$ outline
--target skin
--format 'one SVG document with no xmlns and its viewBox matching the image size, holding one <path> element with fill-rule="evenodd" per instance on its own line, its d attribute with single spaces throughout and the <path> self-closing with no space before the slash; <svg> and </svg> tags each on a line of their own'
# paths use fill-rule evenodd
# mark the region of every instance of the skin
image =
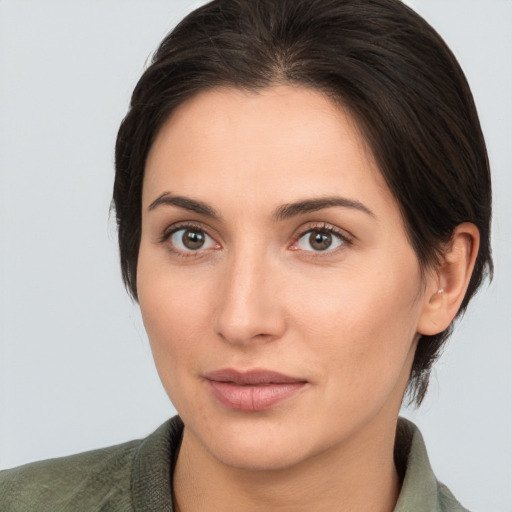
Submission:
<svg viewBox="0 0 512 512">
<path fill-rule="evenodd" d="M 166 391 L 186 425 L 173 483 L 176 502 L 182 512 L 205 510 L 284 511 L 392 511 L 401 486 L 392 460 L 396 423 L 419 335 L 440 332 L 450 324 L 462 299 L 478 247 L 478 233 L 472 224 L 459 226 L 439 268 L 422 277 L 417 257 L 408 241 L 397 204 L 385 184 L 352 118 L 318 92 L 307 88 L 278 85 L 257 93 L 230 89 L 216 89 L 201 93 L 181 105 L 161 128 L 148 157 L 144 179 L 142 229 L 137 278 L 140 306 L 159 374 Z M 308 381 L 297 394 L 265 411 L 239 411 L 223 406 L 213 394 L 204 375 L 223 368 L 273 370 Z M 331 206 L 283 217 L 276 214 L 285 204 L 327 197 L 344 198 L 364 206 L 370 213 L 351 206 Z M 169 236 L 171 230 L 192 229 L 204 236 L 205 244 L 195 251 L 182 245 L 183 230 Z M 190 203 L 168 201 L 178 196 L 205 203 L 218 214 L 190 210 Z M 308 235 L 326 235 L 332 243 L 326 250 L 314 250 Z"/>
</svg>

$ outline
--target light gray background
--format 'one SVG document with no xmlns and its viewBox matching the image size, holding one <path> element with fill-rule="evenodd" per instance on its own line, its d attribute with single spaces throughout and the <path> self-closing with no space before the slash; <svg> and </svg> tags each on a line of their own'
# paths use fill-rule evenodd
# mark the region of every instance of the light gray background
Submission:
<svg viewBox="0 0 512 512">
<path fill-rule="evenodd" d="M 113 149 L 117 127 L 126 110 L 130 93 L 149 55 L 169 29 L 197 2 L 170 0 L 0 0 L 0 468 L 103 446 L 146 435 L 175 412 L 159 383 L 139 314 L 124 292 L 118 268 L 114 221 L 108 216 L 113 176 Z M 436 474 L 469 509 L 478 512 L 512 512 L 512 155 L 512 1 L 506 0 L 409 0 L 412 5 L 435 26 L 456 53 L 472 86 L 488 144 L 493 173 L 495 206 L 493 239 L 496 268 L 495 282 L 478 296 L 460 325 L 435 373 L 429 395 L 420 411 L 403 411 L 422 428 Z"/>
</svg>

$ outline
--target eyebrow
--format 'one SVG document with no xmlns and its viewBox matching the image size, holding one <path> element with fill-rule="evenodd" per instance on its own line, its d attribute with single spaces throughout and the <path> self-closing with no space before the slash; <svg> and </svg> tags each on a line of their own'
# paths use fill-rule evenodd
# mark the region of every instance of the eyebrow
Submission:
<svg viewBox="0 0 512 512">
<path fill-rule="evenodd" d="M 362 212 L 374 218 L 375 218 L 375 214 L 367 207 L 358 201 L 333 195 L 332 197 L 327 197 L 304 200 L 282 205 L 274 212 L 273 217 L 274 220 L 284 220 L 295 216 L 333 207 L 340 207 L 354 209 Z"/>
<path fill-rule="evenodd" d="M 375 218 L 375 214 L 367 207 L 359 201 L 336 196 L 302 200 L 296 202 L 284 204 L 277 208 L 271 217 L 276 221 L 288 219 L 296 216 L 321 210 L 326 208 L 339 207 L 355 209 Z M 209 217 L 217 219 L 221 217 L 214 208 L 207 203 L 182 196 L 175 196 L 168 192 L 164 192 L 149 205 L 148 210 L 149 212 L 162 205 L 171 205 Z"/>
<path fill-rule="evenodd" d="M 164 192 L 151 203 L 148 207 L 149 212 L 162 205 L 171 205 L 209 217 L 214 218 L 220 218 L 220 216 L 213 207 L 204 202 L 181 196 L 175 196 L 168 192 Z"/>
</svg>

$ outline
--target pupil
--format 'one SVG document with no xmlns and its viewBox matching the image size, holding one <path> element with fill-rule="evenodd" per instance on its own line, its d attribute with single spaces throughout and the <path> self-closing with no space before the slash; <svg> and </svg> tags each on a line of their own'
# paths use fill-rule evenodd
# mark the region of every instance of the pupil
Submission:
<svg viewBox="0 0 512 512">
<path fill-rule="evenodd" d="M 194 250 L 201 248 L 204 244 L 205 240 L 204 234 L 198 231 L 186 230 L 183 235 L 182 240 L 185 247 L 189 249 Z"/>
<path fill-rule="evenodd" d="M 315 250 L 320 251 L 329 248 L 332 243 L 332 237 L 330 234 L 315 232 L 310 235 L 310 241 L 311 247 Z"/>
</svg>

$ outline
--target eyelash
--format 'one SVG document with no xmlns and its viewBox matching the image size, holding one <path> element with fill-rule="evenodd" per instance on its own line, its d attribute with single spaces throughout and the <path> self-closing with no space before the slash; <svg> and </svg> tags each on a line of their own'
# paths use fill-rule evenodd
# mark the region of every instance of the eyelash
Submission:
<svg viewBox="0 0 512 512">
<path fill-rule="evenodd" d="M 181 230 L 188 230 L 201 232 L 210 238 L 215 241 L 215 238 L 209 235 L 207 231 L 199 224 L 188 222 L 175 224 L 164 231 L 159 241 L 161 244 L 165 244 L 170 252 L 179 257 L 188 258 L 201 256 L 204 251 L 199 250 L 195 251 L 183 251 L 176 248 L 170 242 L 171 237 L 177 232 Z"/>
<path fill-rule="evenodd" d="M 314 232 L 333 235 L 341 241 L 341 246 L 334 249 L 322 251 L 302 251 L 312 253 L 310 257 L 320 257 L 328 255 L 353 244 L 353 237 L 345 231 L 325 223 L 309 225 L 307 228 L 301 230 L 298 234 L 294 236 L 292 241 L 287 248 L 297 251 L 301 249 L 293 247 L 308 233 Z M 173 254 L 183 258 L 198 257 L 206 250 L 188 251 L 183 251 L 175 248 L 170 242 L 172 235 L 181 230 L 187 230 L 198 231 L 203 233 L 210 238 L 215 241 L 215 238 L 208 234 L 208 232 L 202 225 L 190 222 L 186 222 L 173 225 L 166 229 L 160 238 L 159 242 L 166 245 Z M 216 242 L 219 247 L 221 245 Z"/>
<path fill-rule="evenodd" d="M 343 246 L 349 246 L 353 244 L 354 240 L 352 236 L 347 233 L 347 232 L 329 224 L 323 223 L 309 225 L 306 229 L 301 230 L 299 234 L 295 236 L 290 248 L 297 245 L 298 243 L 306 234 L 314 232 L 333 235 L 341 241 L 341 246 L 338 248 L 322 251 L 304 251 L 315 254 L 311 257 L 320 257 L 330 255 L 339 250 L 342 250 Z M 301 249 L 292 249 L 296 251 Z"/>
</svg>

